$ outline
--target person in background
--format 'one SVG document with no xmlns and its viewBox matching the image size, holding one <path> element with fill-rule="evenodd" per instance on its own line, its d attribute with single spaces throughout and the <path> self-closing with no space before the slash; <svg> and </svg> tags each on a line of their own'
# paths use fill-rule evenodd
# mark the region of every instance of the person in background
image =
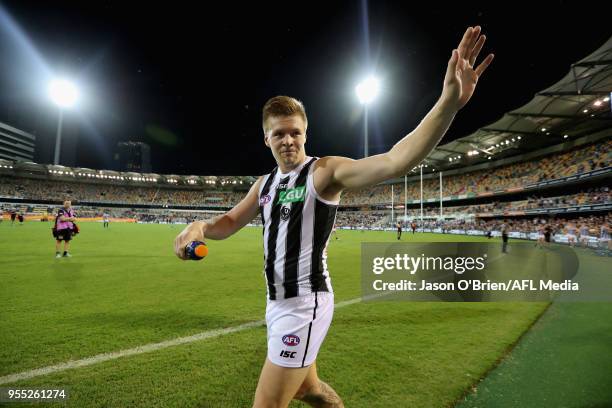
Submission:
<svg viewBox="0 0 612 408">
<path fill-rule="evenodd" d="M 70 251 L 70 244 L 75 228 L 76 216 L 71 206 L 71 201 L 65 200 L 63 206 L 64 207 L 59 210 L 55 220 L 54 231 L 54 236 L 56 240 L 56 258 L 67 257 L 71 257 Z M 61 243 L 64 240 L 64 250 L 63 255 L 60 253 Z"/>
</svg>

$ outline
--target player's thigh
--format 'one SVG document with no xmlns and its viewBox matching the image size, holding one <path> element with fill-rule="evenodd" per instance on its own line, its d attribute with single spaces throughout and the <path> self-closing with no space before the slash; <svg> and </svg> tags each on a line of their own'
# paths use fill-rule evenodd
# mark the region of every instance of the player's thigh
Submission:
<svg viewBox="0 0 612 408">
<path fill-rule="evenodd" d="M 283 367 L 273 364 L 267 357 L 261 372 L 254 399 L 254 408 L 267 408 L 286 407 L 293 398 L 309 373 L 311 367 L 295 368 Z"/>
<path fill-rule="evenodd" d="M 304 380 L 300 386 L 297 393 L 296 392 L 296 397 L 299 397 L 303 395 L 307 392 L 314 389 L 318 389 L 319 385 L 319 378 L 317 373 L 316 362 L 311 365 L 309 370 Z"/>
</svg>

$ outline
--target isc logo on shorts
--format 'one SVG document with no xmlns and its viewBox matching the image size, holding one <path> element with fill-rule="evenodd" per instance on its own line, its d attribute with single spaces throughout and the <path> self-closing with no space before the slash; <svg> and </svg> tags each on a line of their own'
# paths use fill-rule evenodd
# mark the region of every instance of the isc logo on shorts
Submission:
<svg viewBox="0 0 612 408">
<path fill-rule="evenodd" d="M 291 334 L 289 335 L 287 335 L 283 336 L 282 341 L 285 345 L 290 346 L 295 346 L 299 345 L 300 341 L 300 339 L 298 336 Z"/>
<path fill-rule="evenodd" d="M 295 356 L 297 352 L 291 352 L 286 350 L 282 350 L 280 354 L 281 357 L 286 358 L 295 358 Z"/>
</svg>

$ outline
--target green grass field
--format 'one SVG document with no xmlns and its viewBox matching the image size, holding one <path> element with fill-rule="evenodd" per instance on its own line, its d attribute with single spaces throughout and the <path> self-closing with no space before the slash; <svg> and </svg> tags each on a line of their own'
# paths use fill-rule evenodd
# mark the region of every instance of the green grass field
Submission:
<svg viewBox="0 0 612 408">
<path fill-rule="evenodd" d="M 105 231 L 99 223 L 84 223 L 72 246 L 73 259 L 56 259 L 49 224 L 33 222 L 11 227 L 6 221 L 0 227 L 0 377 L 52 365 L 260 320 L 264 318 L 265 290 L 262 268 L 261 229 L 249 227 L 226 241 L 210 242 L 209 258 L 201 262 L 181 262 L 172 253 L 172 241 L 182 228 L 159 225 L 113 224 Z M 339 392 L 348 407 L 451 407 L 500 361 L 548 306 L 542 303 L 480 303 L 368 302 L 339 307 L 318 359 L 319 375 Z M 52 388 L 67 387 L 70 391 L 69 407 L 249 407 L 266 353 L 265 327 L 259 326 L 226 335 L 32 378 L 1 386 Z M 395 233 L 339 231 L 340 240 L 330 243 L 329 264 L 337 302 L 358 298 L 361 292 L 360 242 L 395 242 Z M 485 240 L 481 238 L 425 234 L 404 234 L 404 241 Z"/>
</svg>

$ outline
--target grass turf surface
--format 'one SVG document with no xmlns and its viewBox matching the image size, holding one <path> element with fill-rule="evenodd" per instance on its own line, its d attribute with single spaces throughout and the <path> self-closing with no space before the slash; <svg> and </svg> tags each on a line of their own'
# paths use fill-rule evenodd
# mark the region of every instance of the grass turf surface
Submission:
<svg viewBox="0 0 612 408">
<path fill-rule="evenodd" d="M 612 318 L 612 302 L 585 303 L 560 301 L 552 303 L 547 311 L 524 336 L 512 353 L 481 382 L 456 408 L 498 407 L 503 408 L 523 407 L 592 408 L 612 407 Z M 583 287 L 591 286 L 590 293 L 596 293 L 595 284 L 609 292 L 612 287 L 612 277 L 609 258 L 592 256 L 588 251 L 578 250 L 581 267 L 578 279 Z"/>
<path fill-rule="evenodd" d="M 115 224 L 105 231 L 100 224 L 84 224 L 73 244 L 73 258 L 56 260 L 49 225 L 32 222 L 12 227 L 7 223 L 0 224 L 0 278 L 3 283 L 0 292 L 0 376 L 90 356 L 263 319 L 265 301 L 260 228 L 246 229 L 228 240 L 210 243 L 210 255 L 204 262 L 180 262 L 171 254 L 172 242 L 180 226 Z M 539 303 L 432 303 L 378 302 L 354 304 L 336 311 L 331 329 L 318 357 L 320 376 L 334 386 L 349 407 L 386 407 L 390 406 L 449 407 L 501 357 L 546 307 Z M 265 329 L 261 327 L 181 346 L 17 382 L 11 386 L 70 387 L 69 406 L 199 406 L 222 407 L 249 406 L 266 352 Z M 360 297 L 360 242 L 395 242 L 395 232 L 339 232 L 340 240 L 331 242 L 329 263 L 337 302 Z M 406 233 L 403 241 L 484 240 L 479 238 Z"/>
</svg>

